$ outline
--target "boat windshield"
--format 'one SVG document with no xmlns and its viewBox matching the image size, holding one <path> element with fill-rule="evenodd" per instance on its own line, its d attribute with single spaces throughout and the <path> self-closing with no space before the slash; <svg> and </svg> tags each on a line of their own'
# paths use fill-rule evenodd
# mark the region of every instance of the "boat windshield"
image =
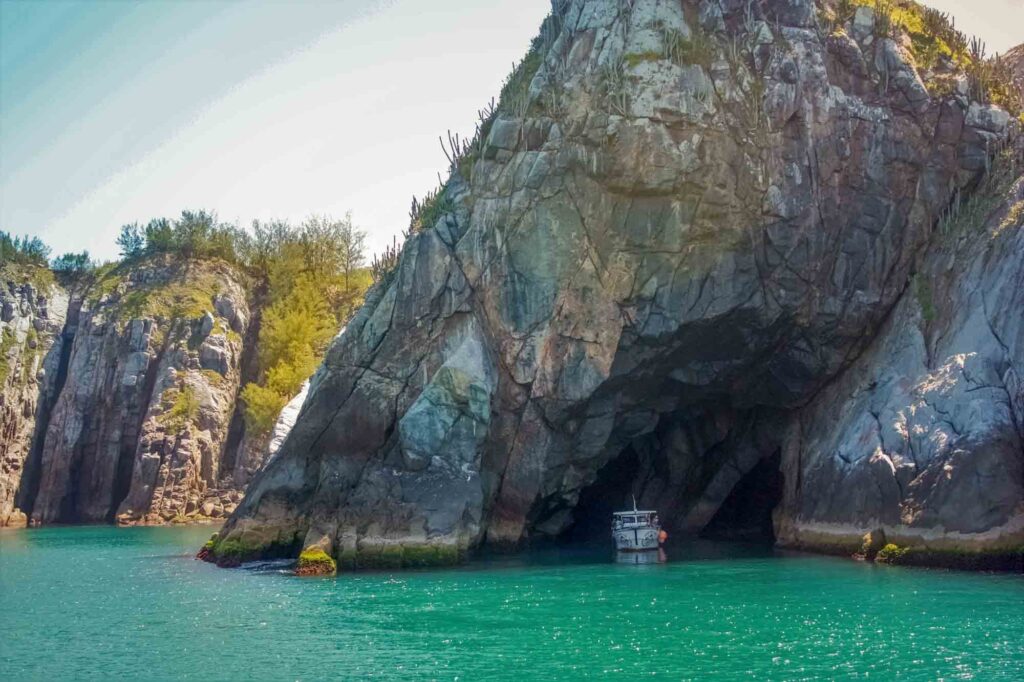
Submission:
<svg viewBox="0 0 1024 682">
<path fill-rule="evenodd" d="M 617 524 L 650 524 L 655 523 L 657 516 L 656 512 L 642 512 L 635 515 L 627 515 L 615 513 L 614 517 L 614 522 Z"/>
</svg>

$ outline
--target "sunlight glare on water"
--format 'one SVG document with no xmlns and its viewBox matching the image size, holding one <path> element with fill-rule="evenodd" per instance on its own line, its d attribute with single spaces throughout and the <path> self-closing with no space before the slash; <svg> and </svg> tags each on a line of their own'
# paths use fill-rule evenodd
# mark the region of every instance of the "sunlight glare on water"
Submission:
<svg viewBox="0 0 1024 682">
<path fill-rule="evenodd" d="M 895 568 L 718 543 L 678 545 L 668 563 L 636 566 L 613 563 L 610 553 L 553 551 L 521 557 L 481 560 L 455 570 L 342 575 L 334 579 L 296 578 L 279 565 L 257 570 L 222 570 L 191 558 L 212 529 L 78 527 L 0 532 L 0 679 L 239 679 L 276 680 L 361 679 L 541 679 L 606 678 L 795 679 L 868 677 L 883 679 L 1024 679 L 1024 576 Z"/>
</svg>

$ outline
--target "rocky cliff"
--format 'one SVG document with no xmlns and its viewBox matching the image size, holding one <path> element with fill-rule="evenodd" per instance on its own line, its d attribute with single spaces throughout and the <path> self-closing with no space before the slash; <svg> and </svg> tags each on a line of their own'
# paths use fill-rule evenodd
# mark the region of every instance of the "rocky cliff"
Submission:
<svg viewBox="0 0 1024 682">
<path fill-rule="evenodd" d="M 0 280 L 0 526 L 26 526 L 25 503 L 32 498 L 35 479 L 38 475 L 32 455 L 42 443 L 36 434 L 45 424 L 62 375 L 61 360 L 65 346 L 63 334 L 69 301 L 68 293 L 52 282 L 34 283 L 18 276 Z"/>
<path fill-rule="evenodd" d="M 1024 317 L 1024 180 L 1021 176 L 1002 197 L 976 197 L 972 212 L 946 224 L 879 334 L 862 356 L 791 419 L 782 446 L 782 471 L 786 473 L 785 493 L 776 517 L 779 541 L 785 545 L 843 551 L 857 548 L 866 529 L 912 553 L 906 557 L 924 563 L 1001 565 L 1000 557 L 1019 555 L 1024 544 Z"/>
<path fill-rule="evenodd" d="M 644 506 L 657 506 L 670 532 L 765 533 L 784 544 L 828 550 L 880 528 L 900 542 L 973 551 L 1020 546 L 1022 509 L 1019 368 L 1022 362 L 1019 222 L 958 246 L 934 247 L 941 218 L 976 188 L 1008 134 L 1009 115 L 970 99 L 970 84 L 948 64 L 917 70 L 910 44 L 866 8 L 834 21 L 830 6 L 808 0 L 573 0 L 553 3 L 553 14 L 509 84 L 477 147 L 465 152 L 435 204 L 434 220 L 408 239 L 395 271 L 376 289 L 329 352 L 287 440 L 204 555 L 225 565 L 253 556 L 325 553 L 345 566 L 410 565 L 457 560 L 466 550 L 606 532 L 607 512 L 634 493 Z"/>
<path fill-rule="evenodd" d="M 239 270 L 223 262 L 159 256 L 105 268 L 91 282 L 80 282 L 70 295 L 57 286 L 44 293 L 29 284 L 7 281 L 1 294 L 4 365 L 0 441 L 0 516 L 6 525 L 106 522 L 127 524 L 202 521 L 223 517 L 235 508 L 252 473 L 260 466 L 267 447 L 259 438 L 245 438 L 236 401 L 245 363 L 254 350 L 247 279 Z"/>
</svg>

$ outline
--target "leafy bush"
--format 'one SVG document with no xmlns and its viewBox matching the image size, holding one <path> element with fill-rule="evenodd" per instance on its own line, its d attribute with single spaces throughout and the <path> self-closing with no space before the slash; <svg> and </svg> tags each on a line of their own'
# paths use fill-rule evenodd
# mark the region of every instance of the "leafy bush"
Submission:
<svg viewBox="0 0 1024 682">
<path fill-rule="evenodd" d="M 16 339 L 13 331 L 9 328 L 5 327 L 0 334 L 0 388 L 2 388 L 11 372 L 11 365 L 10 350 L 14 347 Z"/>
<path fill-rule="evenodd" d="M 689 36 L 685 36 L 676 29 L 659 24 L 659 29 L 662 38 L 663 52 L 662 56 L 680 66 L 699 65 L 706 69 L 710 67 L 716 56 L 716 50 L 714 38 L 697 24 L 691 29 Z"/>
<path fill-rule="evenodd" d="M 434 227 L 442 216 L 454 210 L 454 205 L 449 196 L 446 187 L 442 186 L 428 193 L 421 203 L 413 196 L 410 212 L 410 225 L 409 230 L 410 234 Z"/>
<path fill-rule="evenodd" d="M 132 224 L 122 226 L 120 233 L 115 243 L 118 245 L 122 258 L 129 259 L 138 257 L 144 253 L 146 242 L 146 236 L 136 223 Z"/>
<path fill-rule="evenodd" d="M 840 0 L 836 5 L 834 14 L 838 23 L 849 21 L 857 6 L 872 7 L 875 15 L 874 32 L 879 38 L 897 37 L 904 33 L 910 38 L 912 54 L 918 68 L 928 71 L 936 68 L 943 59 L 962 69 L 967 76 L 971 97 L 977 101 L 999 105 L 1015 116 L 1021 116 L 1024 105 L 1020 92 L 1014 85 L 1012 68 L 997 56 L 991 59 L 987 57 L 984 43 L 976 38 L 970 39 L 958 29 L 948 15 L 911 0 Z M 925 83 L 934 91 L 944 87 L 942 78 Z"/>
<path fill-rule="evenodd" d="M 245 406 L 244 414 L 247 427 L 256 434 L 265 434 L 271 431 L 281 411 L 289 400 L 289 396 L 270 387 L 265 387 L 255 383 L 249 383 L 243 389 L 240 396 Z"/>
<path fill-rule="evenodd" d="M 393 237 L 392 244 L 386 247 L 382 253 L 375 255 L 371 264 L 371 275 L 374 282 L 379 282 L 387 280 L 390 275 L 394 271 L 398 264 L 401 252 L 398 246 L 397 239 Z"/>
</svg>

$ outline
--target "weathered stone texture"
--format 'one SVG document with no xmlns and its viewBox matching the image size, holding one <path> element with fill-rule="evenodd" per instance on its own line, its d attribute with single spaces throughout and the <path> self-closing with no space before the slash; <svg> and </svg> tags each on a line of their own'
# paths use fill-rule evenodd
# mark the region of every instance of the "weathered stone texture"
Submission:
<svg viewBox="0 0 1024 682">
<path fill-rule="evenodd" d="M 746 472 L 783 450 L 786 522 L 895 523 L 906 513 L 922 528 L 937 528 L 961 512 L 980 475 L 1014 474 L 1007 408 L 983 421 L 961 415 L 992 437 L 957 440 L 963 480 L 939 484 L 923 454 L 915 477 L 891 473 L 896 461 L 865 464 L 844 480 L 841 449 L 813 453 L 820 465 L 821 488 L 807 485 L 809 460 L 791 433 L 802 426 L 823 443 L 847 437 L 824 426 L 826 400 L 884 327 L 904 318 L 909 282 L 954 191 L 971 189 L 1006 133 L 1003 111 L 968 101 L 960 91 L 932 98 L 900 44 L 873 36 L 871 13 L 860 12 L 843 33 L 821 30 L 811 0 L 766 0 L 762 2 L 575 0 L 555 3 L 557 20 L 530 88 L 525 116 L 503 107 L 466 182 L 457 172 L 445 189 L 456 208 L 431 228 L 410 236 L 393 277 L 374 291 L 326 356 L 288 440 L 252 485 L 218 540 L 254 554 L 293 552 L 296 547 L 322 547 L 345 565 L 413 564 L 425 550 L 450 559 L 476 546 L 511 546 L 561 534 L 578 522 L 577 505 L 625 452 L 639 462 L 618 488 L 659 505 L 669 529 L 698 530 L 708 523 Z M 965 356 L 966 371 L 993 396 L 964 398 L 976 414 L 996 406 L 1006 363 L 981 371 Z M 1006 522 L 1020 491 L 1007 483 L 996 507 L 957 523 L 977 533 Z M 714 51 L 678 61 L 668 40 L 709 37 Z M 942 353 L 992 353 L 982 336 L 943 340 Z M 943 369 L 906 350 L 907 387 Z M 851 406 L 850 421 L 870 434 L 875 417 Z M 962 301 L 979 322 L 998 319 L 979 314 L 980 294 Z M 877 501 L 875 468 L 885 466 L 888 486 Z M 1006 294 L 997 304 L 1012 312 L 1020 302 Z M 946 411 L 937 393 L 924 402 Z"/>
<path fill-rule="evenodd" d="M 242 495 L 220 468 L 239 384 L 242 337 L 248 318 L 246 296 L 237 274 L 228 265 L 212 263 L 171 263 L 159 261 L 131 268 L 118 288 L 110 293 L 86 298 L 77 321 L 65 385 L 53 409 L 42 449 L 40 483 L 31 518 L 34 523 L 87 522 L 159 523 L 221 516 L 232 511 Z M 219 294 L 210 297 L 207 310 L 194 319 L 179 316 L 171 310 L 125 318 L 125 311 L 141 293 L 171 286 L 188 287 L 197 281 L 214 282 Z"/>
<path fill-rule="evenodd" d="M 942 550 L 1015 551 L 1024 545 L 1024 385 L 1024 189 L 1023 177 L 983 225 L 967 225 L 968 234 L 943 239 L 930 250 L 907 292 L 873 344 L 855 364 L 797 415 L 787 435 L 783 468 L 787 473 L 786 496 L 777 516 L 781 543 L 797 546 L 856 545 L 865 529 L 882 528 L 890 542 Z"/>
<path fill-rule="evenodd" d="M 58 378 L 65 318 L 68 312 L 69 300 L 67 292 L 55 284 L 44 292 L 27 283 L 0 280 L 0 408 L 0 526 L 24 526 L 27 522 L 27 514 L 18 506 L 27 495 L 32 475 L 30 457 L 35 445 L 37 424 L 44 421 L 55 391 Z"/>
</svg>

